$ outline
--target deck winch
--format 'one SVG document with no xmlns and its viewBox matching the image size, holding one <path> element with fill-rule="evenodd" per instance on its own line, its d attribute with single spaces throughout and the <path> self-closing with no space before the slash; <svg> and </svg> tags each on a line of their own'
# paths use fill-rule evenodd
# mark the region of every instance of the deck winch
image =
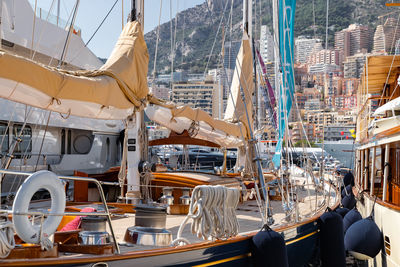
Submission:
<svg viewBox="0 0 400 267">
<path fill-rule="evenodd" d="M 81 227 L 82 231 L 79 234 L 79 243 L 85 245 L 102 245 L 110 243 L 110 237 L 106 229 L 106 225 L 107 219 L 106 217 L 92 216 L 88 216 L 86 217 L 82 217 L 81 222 Z"/>
<path fill-rule="evenodd" d="M 167 206 L 163 205 L 155 204 L 138 204 L 135 208 L 136 212 L 135 221 L 135 226 L 131 227 L 127 229 L 125 234 L 124 241 L 129 243 L 141 245 L 162 246 L 167 246 L 171 244 L 172 238 L 172 233 L 168 230 L 165 229 L 166 225 L 167 211 Z"/>
</svg>

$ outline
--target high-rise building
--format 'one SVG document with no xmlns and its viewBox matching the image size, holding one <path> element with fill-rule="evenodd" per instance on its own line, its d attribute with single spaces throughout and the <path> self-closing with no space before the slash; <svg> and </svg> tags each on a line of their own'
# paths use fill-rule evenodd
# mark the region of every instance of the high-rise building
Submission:
<svg viewBox="0 0 400 267">
<path fill-rule="evenodd" d="M 233 70 L 235 69 L 236 59 L 238 53 L 241 45 L 241 42 L 237 41 L 229 41 L 231 42 L 226 42 L 224 46 L 224 68 Z"/>
<path fill-rule="evenodd" d="M 322 48 L 320 39 L 311 39 L 301 36 L 295 40 L 295 61 L 299 63 L 306 63 L 310 54 L 317 52 Z"/>
<path fill-rule="evenodd" d="M 400 26 L 397 27 L 397 20 L 393 18 L 388 18 L 383 25 L 378 25 L 375 31 L 373 41 L 374 49 L 373 47 L 373 52 L 377 53 L 381 52 L 391 54 L 395 53 L 396 48 L 397 48 L 396 44 L 400 37 Z"/>
<path fill-rule="evenodd" d="M 360 78 L 360 77 L 362 73 L 365 62 L 366 55 L 364 54 L 356 54 L 356 55 L 349 57 L 347 57 L 343 64 L 344 64 L 344 78 Z"/>
<path fill-rule="evenodd" d="M 368 26 L 357 24 L 351 24 L 349 27 L 340 31 L 335 33 L 335 49 L 342 50 L 345 57 L 352 56 L 358 53 L 366 53 L 371 51 L 372 45 L 372 41 L 371 32 Z"/>
<path fill-rule="evenodd" d="M 260 38 L 260 53 L 262 58 L 265 63 L 274 62 L 274 42 L 273 37 L 269 29 L 266 25 L 262 25 L 261 27 Z"/>
<path fill-rule="evenodd" d="M 195 82 L 193 83 L 176 83 L 172 85 L 172 100 L 175 104 L 188 105 L 194 108 L 199 108 L 207 112 L 215 118 L 218 118 L 219 105 L 218 96 L 218 84 L 211 82 Z"/>
<path fill-rule="evenodd" d="M 308 62 L 306 62 L 310 65 L 321 64 L 328 64 L 341 66 L 342 65 L 343 57 L 343 52 L 340 50 L 322 49 L 322 50 L 311 53 L 308 58 Z"/>
</svg>

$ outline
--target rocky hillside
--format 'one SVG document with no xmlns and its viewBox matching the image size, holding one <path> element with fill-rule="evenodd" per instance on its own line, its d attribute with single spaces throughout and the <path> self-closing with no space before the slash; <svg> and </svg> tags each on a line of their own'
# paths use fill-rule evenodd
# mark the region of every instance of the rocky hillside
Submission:
<svg viewBox="0 0 400 267">
<path fill-rule="evenodd" d="M 223 27 L 227 34 L 226 41 L 233 40 L 239 40 L 241 35 L 242 5 L 242 0 L 233 0 L 232 13 L 233 21 L 232 33 L 230 32 L 229 17 L 231 6 L 231 0 L 208 0 L 202 4 L 179 13 L 176 21 L 172 20 L 172 28 L 174 33 L 176 28 L 176 53 L 174 63 L 174 70 L 182 69 L 194 72 L 202 72 L 206 67 L 213 44 L 216 38 L 213 52 L 211 56 L 208 68 L 215 68 L 218 63 L 218 55 L 221 50 L 222 35 L 220 30 L 217 38 L 216 35 L 220 21 L 223 15 Z M 358 23 L 370 25 L 374 29 L 382 20 L 378 16 L 394 11 L 394 8 L 385 7 L 385 0 L 331 0 L 329 10 L 329 22 L 330 28 L 329 45 L 333 46 L 333 40 L 334 32 L 345 28 L 352 23 Z M 314 36 L 313 21 L 313 0 L 297 0 L 295 24 L 295 36 L 303 35 Z M 157 73 L 166 73 L 170 71 L 171 63 L 171 35 L 170 21 L 161 25 L 156 69 Z M 314 0 L 316 32 L 317 36 L 325 41 L 326 0 Z M 261 14 L 262 24 L 272 25 L 272 6 L 270 0 L 263 0 L 261 6 L 261 13 L 258 0 L 257 5 L 257 13 Z M 156 29 L 144 35 L 150 52 L 149 74 L 152 73 L 153 67 L 156 42 Z M 259 16 L 256 21 L 260 21 Z"/>
</svg>

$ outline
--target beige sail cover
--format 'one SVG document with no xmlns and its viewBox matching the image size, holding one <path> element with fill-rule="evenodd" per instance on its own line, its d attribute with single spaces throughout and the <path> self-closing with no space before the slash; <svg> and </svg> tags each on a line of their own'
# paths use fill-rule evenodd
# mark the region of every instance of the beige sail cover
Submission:
<svg viewBox="0 0 400 267">
<path fill-rule="evenodd" d="M 248 134 L 245 126 L 241 123 L 234 123 L 223 120 L 216 119 L 211 117 L 208 113 L 203 110 L 196 108 L 194 109 L 187 105 L 179 106 L 172 103 L 163 101 L 156 98 L 152 96 L 149 97 L 149 102 L 157 106 L 163 107 L 168 109 L 170 113 L 167 117 L 165 113 L 165 117 L 161 116 L 154 118 L 147 112 L 148 108 L 146 110 L 147 115 L 153 120 L 162 125 L 176 132 L 176 130 L 171 122 L 173 120 L 176 118 L 184 118 L 195 123 L 202 122 L 208 125 L 212 129 L 217 132 L 222 133 L 226 136 L 226 143 L 222 140 L 211 140 L 214 142 L 219 144 L 224 147 L 235 147 L 231 144 L 241 144 L 243 139 L 246 139 Z M 196 138 L 203 139 L 197 136 Z M 232 139 L 237 139 L 233 142 Z M 180 134 L 179 130 L 177 133 Z M 185 128 L 182 124 L 181 126 Z"/>
<path fill-rule="evenodd" d="M 254 92 L 253 73 L 253 68 L 252 53 L 251 49 L 250 42 L 246 34 L 243 34 L 242 43 L 236 59 L 236 63 L 233 77 L 231 85 L 231 95 L 228 96 L 228 102 L 226 107 L 224 120 L 234 122 L 241 121 L 249 130 L 253 123 L 252 113 L 253 106 L 252 101 Z M 241 96 L 241 87 L 242 87 L 244 94 L 247 108 L 247 112 L 249 119 L 247 119 L 245 106 Z"/>
<path fill-rule="evenodd" d="M 135 108 L 140 108 L 148 93 L 147 78 L 148 61 L 149 57 L 140 24 L 136 21 L 127 23 L 123 30 L 111 55 L 107 61 L 98 71 L 65 71 L 49 67 L 24 58 L 0 51 L 0 97 L 41 108 L 84 117 L 107 119 L 121 119 L 131 115 Z"/>
</svg>

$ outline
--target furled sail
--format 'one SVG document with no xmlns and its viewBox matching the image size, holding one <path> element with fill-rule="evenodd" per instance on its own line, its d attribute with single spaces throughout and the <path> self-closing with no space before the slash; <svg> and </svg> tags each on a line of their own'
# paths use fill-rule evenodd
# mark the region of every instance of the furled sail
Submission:
<svg viewBox="0 0 400 267">
<path fill-rule="evenodd" d="M 227 107 L 226 107 L 224 120 L 235 122 L 241 121 L 245 125 L 247 129 L 251 129 L 253 122 L 252 113 L 253 106 L 252 102 L 254 90 L 253 75 L 253 69 L 252 50 L 250 44 L 250 40 L 245 32 L 243 35 L 241 46 L 236 59 L 236 63 L 231 86 L 231 92 L 228 98 Z M 242 99 L 242 89 L 244 94 L 245 104 Z"/>
<path fill-rule="evenodd" d="M 280 59 L 280 63 L 282 71 L 282 82 L 280 85 L 278 123 L 279 129 L 278 141 L 274 155 L 272 160 L 276 168 L 279 168 L 281 156 L 283 139 L 285 134 L 286 126 L 287 128 L 286 122 L 292 106 L 292 98 L 294 94 L 294 71 L 293 67 L 294 49 L 294 38 L 293 34 L 296 0 L 279 0 L 279 39 Z"/>
<path fill-rule="evenodd" d="M 241 123 L 232 123 L 222 120 L 214 119 L 206 112 L 200 109 L 193 109 L 188 106 L 177 106 L 173 104 L 163 102 L 153 97 L 148 100 L 153 104 L 148 106 L 145 109 L 146 115 L 153 121 L 170 129 L 179 134 L 186 130 L 188 131 L 191 137 L 211 141 L 218 144 L 222 147 L 226 147 L 230 148 L 234 147 L 238 147 L 243 144 L 243 140 L 242 135 L 246 136 L 246 127 Z"/>
<path fill-rule="evenodd" d="M 4 52 L 0 52 L 0 97 L 25 104 L 62 113 L 85 117 L 104 119 L 122 119 L 132 114 L 135 108 L 140 108 L 148 95 L 147 78 L 148 61 L 149 57 L 140 23 L 135 21 L 126 24 L 109 59 L 99 70 L 91 71 L 65 71 L 43 65 L 27 59 Z"/>
</svg>

